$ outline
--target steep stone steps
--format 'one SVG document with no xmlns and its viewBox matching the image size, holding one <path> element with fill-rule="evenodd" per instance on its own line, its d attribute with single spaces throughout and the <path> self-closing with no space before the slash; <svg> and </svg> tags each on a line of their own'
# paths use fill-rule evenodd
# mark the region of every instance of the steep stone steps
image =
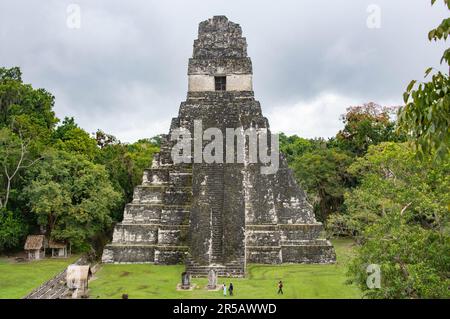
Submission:
<svg viewBox="0 0 450 319">
<path fill-rule="evenodd" d="M 210 261 L 213 263 L 217 262 L 221 260 L 223 256 L 223 221 L 222 214 L 218 211 L 212 211 L 210 216 L 211 220 L 211 252 Z"/>
<path fill-rule="evenodd" d="M 235 263 L 231 264 L 219 265 L 215 265 L 201 266 L 191 262 L 186 264 L 186 271 L 190 273 L 194 277 L 207 277 L 209 272 L 211 269 L 215 270 L 216 274 L 221 277 L 245 277 L 245 271 L 244 264 L 237 264 Z"/>
<path fill-rule="evenodd" d="M 161 148 L 161 152 L 154 156 L 152 167 L 144 171 L 141 185 L 135 187 L 132 204 L 126 204 L 123 221 L 115 226 L 112 243 L 106 246 L 101 260 L 106 263 L 178 263 L 183 260 L 187 249 L 185 245 L 187 229 L 189 225 L 190 205 L 192 198 L 192 167 L 185 165 L 172 166 L 170 156 L 170 148 L 166 141 Z"/>
</svg>

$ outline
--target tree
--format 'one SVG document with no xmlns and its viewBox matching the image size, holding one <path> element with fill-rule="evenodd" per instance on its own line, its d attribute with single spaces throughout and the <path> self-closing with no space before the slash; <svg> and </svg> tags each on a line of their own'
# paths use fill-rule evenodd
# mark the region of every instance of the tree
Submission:
<svg viewBox="0 0 450 319">
<path fill-rule="evenodd" d="M 284 154 L 288 162 L 288 163 L 292 163 L 295 158 L 303 154 L 316 148 L 316 143 L 310 140 L 299 137 L 297 135 L 287 136 L 283 133 L 280 133 L 279 136 L 280 147 L 280 151 Z"/>
<path fill-rule="evenodd" d="M 151 138 L 150 137 L 150 142 L 155 146 L 159 147 L 157 148 L 161 147 L 162 142 L 164 139 L 164 134 L 159 134 L 155 136 Z"/>
<path fill-rule="evenodd" d="M 9 211 L 4 208 L 0 208 L 0 252 L 17 247 L 21 242 L 23 238 L 27 233 L 28 228 L 26 224 L 21 216 Z"/>
<path fill-rule="evenodd" d="M 28 136 L 37 135 L 37 133 L 34 129 L 38 128 L 42 135 L 44 127 L 47 133 L 52 130 L 58 121 L 53 110 L 54 102 L 54 97 L 48 92 L 43 89 L 34 89 L 31 85 L 22 83 L 21 72 L 17 67 L 9 69 L 0 67 L 0 127 L 10 127 L 14 122 L 20 126 L 23 134 Z"/>
<path fill-rule="evenodd" d="M 447 204 L 450 200 L 450 183 L 447 177 L 450 173 L 450 164 L 448 160 L 440 165 L 435 165 L 429 160 L 420 160 L 416 158 L 412 149 L 406 143 L 401 144 L 386 142 L 379 145 L 370 147 L 368 152 L 364 157 L 360 158 L 349 167 L 348 173 L 359 179 L 359 184 L 356 188 L 345 191 L 345 213 L 328 222 L 329 227 L 335 227 L 334 231 L 339 234 L 339 228 L 347 230 L 348 234 L 354 236 L 360 236 L 366 227 L 388 213 L 400 212 L 407 207 L 408 211 L 412 211 L 416 222 L 425 227 L 442 227 L 447 214 Z"/>
<path fill-rule="evenodd" d="M 72 117 L 65 117 L 61 124 L 56 129 L 54 133 L 54 138 L 62 140 L 65 140 L 70 132 L 71 131 L 79 128 L 79 127 L 76 123 L 74 118 Z"/>
<path fill-rule="evenodd" d="M 330 145 L 335 146 L 343 150 L 349 151 L 358 156 L 364 155 L 370 145 L 375 145 L 387 141 L 398 141 L 402 140 L 402 136 L 398 135 L 395 131 L 395 122 L 391 118 L 396 108 L 383 107 L 373 103 L 369 103 L 362 106 L 349 107 L 346 113 L 341 118 L 345 126 L 344 129 L 338 132 L 335 139 L 331 140 Z"/>
<path fill-rule="evenodd" d="M 141 182 L 143 170 L 151 165 L 152 156 L 159 148 L 160 137 L 139 141 L 133 144 L 123 144 L 114 137 L 99 130 L 94 137 L 78 126 L 74 118 L 66 117 L 57 128 L 58 121 L 53 111 L 54 97 L 44 89 L 34 89 L 31 85 L 22 83 L 22 75 L 19 68 L 0 68 L 0 208 L 3 207 L 0 218 L 0 246 L 10 249 L 20 244 L 26 230 L 32 231 L 38 224 L 47 226 L 50 235 L 55 239 L 66 239 L 79 246 L 102 236 L 112 222 L 121 220 L 124 204 L 131 200 L 134 186 Z"/>
<path fill-rule="evenodd" d="M 120 142 L 115 136 L 108 134 L 101 130 L 97 130 L 97 131 L 95 134 L 95 140 L 97 141 L 97 145 L 102 149 L 107 146 L 112 145 L 120 144 Z"/>
<path fill-rule="evenodd" d="M 112 221 L 110 213 L 120 202 L 120 194 L 114 190 L 108 179 L 108 175 L 103 166 L 94 164 L 87 160 L 84 156 L 73 154 L 63 151 L 55 151 L 48 154 L 45 160 L 30 173 L 34 178 L 30 184 L 24 190 L 24 195 L 32 212 L 37 216 L 38 224 L 45 226 L 50 237 L 57 240 L 67 240 L 76 247 L 82 247 L 98 234 L 106 231 L 110 226 Z"/>
<path fill-rule="evenodd" d="M 10 197 L 12 188 L 12 184 L 14 180 L 18 175 L 20 171 L 32 166 L 41 158 L 33 159 L 30 155 L 29 148 L 30 140 L 24 140 L 19 130 L 19 137 L 7 128 L 2 128 L 0 131 L 0 166 L 1 164 L 0 179 L 2 182 L 2 187 L 0 190 L 0 209 L 7 207 Z"/>
<path fill-rule="evenodd" d="M 93 138 L 85 131 L 79 127 L 75 122 L 73 118 L 66 117 L 60 126 L 55 130 L 54 136 L 57 140 L 56 144 L 59 149 L 69 152 L 77 154 L 86 156 L 89 160 L 94 160 L 97 154 L 99 149 L 97 145 L 97 141 Z"/>
<path fill-rule="evenodd" d="M 367 154 L 350 166 L 349 172 L 359 177 L 360 183 L 357 187 L 347 192 L 345 196 L 346 212 L 333 220 L 335 227 L 339 220 L 349 230 L 358 236 L 361 245 L 349 272 L 353 279 L 370 298 L 427 298 L 448 297 L 448 275 L 450 262 L 447 251 L 450 247 L 448 228 L 448 205 L 450 198 L 450 160 L 437 165 L 430 159 L 418 160 L 409 144 L 386 142 L 376 146 L 371 146 Z M 366 281 L 367 277 L 366 268 L 368 264 L 378 264 L 381 268 L 382 280 L 381 289 L 372 290 L 367 288 Z"/>
<path fill-rule="evenodd" d="M 7 207 L 11 211 L 17 212 L 24 208 L 18 202 L 18 195 L 22 187 L 27 184 L 24 173 L 33 163 L 41 157 L 40 153 L 50 144 L 54 127 L 58 120 L 53 112 L 54 98 L 51 94 L 42 89 L 34 89 L 30 84 L 23 84 L 21 70 L 17 67 L 8 69 L 0 67 L 0 184 L 0 207 Z"/>
<path fill-rule="evenodd" d="M 345 189 L 353 183 L 351 175 L 346 171 L 353 159 L 347 153 L 337 149 L 318 149 L 304 154 L 295 158 L 292 164 L 293 169 L 297 179 L 301 185 L 305 188 L 310 200 L 314 203 L 315 213 L 319 220 L 325 221 L 329 214 L 333 213 L 341 210 Z"/>
<path fill-rule="evenodd" d="M 450 261 L 450 236 L 435 229 L 424 228 L 416 224 L 412 224 L 408 220 L 412 218 L 409 211 L 397 211 L 388 213 L 364 231 L 367 241 L 357 251 L 356 258 L 350 263 L 349 274 L 353 280 L 361 289 L 368 298 L 396 299 L 413 298 L 450 298 L 449 281 Z M 370 289 L 367 284 L 367 265 L 375 264 L 380 267 L 381 284 L 379 289 Z"/>
<path fill-rule="evenodd" d="M 419 155 L 426 155 L 435 154 L 435 158 L 440 159 L 448 155 L 450 146 L 450 79 L 448 74 L 439 71 L 431 76 L 431 82 L 417 84 L 416 80 L 411 81 L 404 94 L 404 98 L 405 106 L 400 109 L 399 116 L 399 127 L 409 135 L 412 139 Z M 450 17 L 443 20 L 439 26 L 429 32 L 429 41 L 446 40 L 450 32 Z M 440 63 L 445 62 L 446 66 L 450 68 L 450 48 L 445 51 Z M 426 79 L 434 69 L 429 67 L 425 72 Z M 449 10 L 450 10 L 450 0 L 443 0 Z M 437 1 L 432 0 L 432 5 Z"/>
</svg>

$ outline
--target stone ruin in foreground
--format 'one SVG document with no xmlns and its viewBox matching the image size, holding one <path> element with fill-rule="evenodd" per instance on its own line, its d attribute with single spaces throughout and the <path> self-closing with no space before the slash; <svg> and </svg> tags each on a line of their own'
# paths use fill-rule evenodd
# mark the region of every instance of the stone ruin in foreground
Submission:
<svg viewBox="0 0 450 319">
<path fill-rule="evenodd" d="M 174 164 L 171 155 L 172 145 L 169 136 L 164 137 L 160 152 L 154 156 L 151 168 L 145 170 L 142 185 L 135 187 L 133 201 L 126 206 L 123 221 L 115 226 L 112 243 L 105 247 L 102 258 L 103 263 L 141 263 L 172 264 L 185 263 L 187 271 L 194 276 L 207 276 L 210 269 L 223 276 L 244 276 L 246 263 L 278 264 L 283 263 L 335 263 L 335 252 L 329 241 L 320 238 L 322 224 L 317 222 L 303 190 L 299 188 L 284 158 L 280 158 L 279 169 L 276 174 L 264 175 L 260 172 L 261 164 L 240 163 L 226 164 Z M 269 128 L 268 120 L 262 114 L 260 103 L 255 100 L 252 85 L 252 63 L 247 54 L 247 44 L 240 27 L 223 16 L 216 16 L 199 24 L 198 39 L 194 41 L 194 51 L 188 67 L 189 88 L 186 102 L 181 102 L 178 117 L 172 119 L 170 132 L 181 126 L 193 132 L 193 120 L 203 120 L 203 128 L 216 127 L 225 132 L 225 128 Z"/>
</svg>

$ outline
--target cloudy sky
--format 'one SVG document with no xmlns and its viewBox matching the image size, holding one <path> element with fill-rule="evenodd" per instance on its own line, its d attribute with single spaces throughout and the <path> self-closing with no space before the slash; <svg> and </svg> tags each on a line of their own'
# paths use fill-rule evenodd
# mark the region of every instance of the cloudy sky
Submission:
<svg viewBox="0 0 450 319">
<path fill-rule="evenodd" d="M 52 0 L 44 1 L 0 0 L 0 66 L 18 66 L 22 67 L 24 81 L 52 92 L 56 98 L 55 109 L 58 117 L 74 116 L 79 124 L 90 133 L 100 128 L 126 142 L 167 132 L 171 118 L 177 115 L 180 102 L 186 99 L 187 83 L 187 62 L 192 53 L 193 40 L 197 37 L 198 23 L 215 15 L 225 15 L 231 20 L 240 24 L 248 43 L 248 52 L 253 61 L 255 94 L 271 124 L 273 131 L 281 131 L 306 137 L 331 137 L 342 127 L 338 117 L 349 106 L 371 101 L 386 105 L 400 105 L 403 91 L 411 79 L 422 79 L 424 70 L 429 66 L 439 67 L 439 60 L 444 49 L 444 44 L 429 44 L 426 34 L 448 14 L 442 4 L 431 8 L 429 0 L 341 0 L 245 1 L 239 0 L 207 1 L 93 0 L 78 1 Z M 80 10 L 79 29 L 77 23 L 74 8 L 71 4 L 76 4 Z M 381 28 L 372 28 L 378 24 L 378 8 Z"/>
</svg>

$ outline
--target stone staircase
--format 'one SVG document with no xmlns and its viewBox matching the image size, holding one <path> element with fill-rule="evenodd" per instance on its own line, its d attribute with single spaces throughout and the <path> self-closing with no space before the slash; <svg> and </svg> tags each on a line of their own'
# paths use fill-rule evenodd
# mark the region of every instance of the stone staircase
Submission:
<svg viewBox="0 0 450 319">
<path fill-rule="evenodd" d="M 67 267 L 66 269 L 59 273 L 51 279 L 44 283 L 40 286 L 31 292 L 26 296 L 22 299 L 62 299 L 71 298 L 72 294 L 66 284 Z M 81 257 L 73 264 L 80 264 L 86 263 Z"/>
<path fill-rule="evenodd" d="M 156 154 L 151 167 L 144 171 L 141 185 L 135 187 L 132 202 L 126 205 L 124 213 L 123 221 L 115 226 L 112 243 L 105 247 L 102 258 L 103 263 L 143 263 L 170 264 L 182 262 L 187 250 L 186 240 L 189 224 L 190 205 L 192 198 L 192 168 L 187 165 L 173 165 L 170 161 L 170 148 L 163 143 L 160 153 Z"/>
<path fill-rule="evenodd" d="M 223 255 L 223 220 L 222 216 L 219 211 L 212 211 L 211 214 L 211 263 L 218 263 L 221 259 Z"/>
<path fill-rule="evenodd" d="M 212 264 L 205 266 L 200 265 L 189 259 L 186 262 L 186 271 L 190 273 L 192 277 L 207 277 L 210 270 L 213 269 L 219 277 L 245 277 L 245 265 L 244 261 L 238 261 L 222 264 Z"/>
</svg>

